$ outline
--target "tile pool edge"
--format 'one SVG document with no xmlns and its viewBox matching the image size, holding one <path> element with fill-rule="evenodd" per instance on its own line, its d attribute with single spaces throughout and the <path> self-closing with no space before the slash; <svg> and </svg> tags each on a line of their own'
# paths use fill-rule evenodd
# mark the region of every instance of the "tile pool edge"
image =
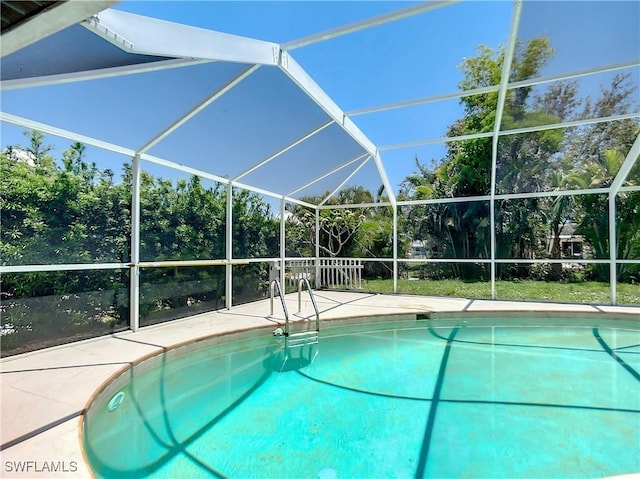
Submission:
<svg viewBox="0 0 640 479">
<path fill-rule="evenodd" d="M 445 312 L 434 312 L 418 315 L 417 319 L 428 321 L 435 326 L 445 326 L 455 324 L 462 326 L 499 326 L 503 325 L 514 326 L 591 327 L 600 326 L 606 326 L 624 329 L 640 329 L 640 315 L 633 313 L 598 311 L 575 311 L 577 312 L 547 310 L 543 311 L 526 311 L 514 309 L 514 310 L 480 311 Z"/>
</svg>

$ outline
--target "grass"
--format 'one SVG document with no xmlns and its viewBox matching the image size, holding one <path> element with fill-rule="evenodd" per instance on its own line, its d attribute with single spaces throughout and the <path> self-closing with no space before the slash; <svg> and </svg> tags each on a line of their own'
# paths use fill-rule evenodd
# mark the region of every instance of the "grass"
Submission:
<svg viewBox="0 0 640 479">
<path fill-rule="evenodd" d="M 496 281 L 496 293 L 497 299 L 508 300 L 532 300 L 575 303 L 598 304 L 611 304 L 609 283 L 586 281 L 565 283 L 524 280 L 522 281 Z M 417 295 L 487 299 L 491 298 L 491 282 L 465 282 L 461 280 L 398 280 L 398 292 L 402 294 L 413 294 Z M 621 305 L 640 305 L 640 285 L 634 284 L 617 284 L 617 303 Z M 393 293 L 393 280 L 377 280 L 363 280 L 363 290 L 384 293 Z"/>
</svg>

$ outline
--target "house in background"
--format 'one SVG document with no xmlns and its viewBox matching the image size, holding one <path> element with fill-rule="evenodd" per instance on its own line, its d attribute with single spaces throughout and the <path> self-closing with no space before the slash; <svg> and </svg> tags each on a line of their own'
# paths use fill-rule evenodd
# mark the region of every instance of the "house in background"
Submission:
<svg viewBox="0 0 640 479">
<path fill-rule="evenodd" d="M 560 250 L 562 259 L 584 259 L 589 256 L 589 249 L 584 240 L 583 236 L 579 234 L 576 234 L 577 224 L 568 221 L 562 228 L 560 232 Z M 550 236 L 547 239 L 547 253 L 551 255 L 553 240 Z"/>
<path fill-rule="evenodd" d="M 427 252 L 426 242 L 422 240 L 413 240 L 407 253 L 407 258 L 412 259 L 426 259 L 431 256 Z"/>
</svg>

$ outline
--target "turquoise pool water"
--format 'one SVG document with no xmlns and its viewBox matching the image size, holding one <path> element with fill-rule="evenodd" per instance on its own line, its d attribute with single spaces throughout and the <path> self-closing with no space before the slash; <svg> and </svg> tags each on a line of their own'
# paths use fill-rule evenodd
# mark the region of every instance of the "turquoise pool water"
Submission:
<svg viewBox="0 0 640 479">
<path fill-rule="evenodd" d="M 535 478 L 595 478 L 640 471 L 640 330 L 584 327 L 430 327 L 429 321 L 409 321 L 323 329 L 319 345 L 296 351 L 281 372 L 282 356 L 279 340 L 269 335 L 207 347 L 192 344 L 191 351 L 171 351 L 135 366 L 109 385 L 95 400 L 84 417 L 84 452 L 97 477 L 114 478 L 390 478 Z M 318 354 L 311 364 L 307 362 L 316 346 Z"/>
</svg>

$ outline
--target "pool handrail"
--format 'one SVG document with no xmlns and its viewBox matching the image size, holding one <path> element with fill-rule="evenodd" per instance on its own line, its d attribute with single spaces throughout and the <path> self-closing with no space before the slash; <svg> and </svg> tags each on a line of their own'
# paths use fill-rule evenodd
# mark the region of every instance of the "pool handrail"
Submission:
<svg viewBox="0 0 640 479">
<path fill-rule="evenodd" d="M 298 285 L 298 313 L 301 313 L 302 309 L 301 306 L 301 293 L 304 285 L 306 285 L 312 304 L 314 308 L 316 320 L 316 332 L 319 332 L 320 328 L 320 321 L 319 312 L 311 286 L 307 278 L 300 278 Z"/>
<path fill-rule="evenodd" d="M 274 309 L 273 302 L 275 291 L 276 287 L 277 288 L 283 309 L 285 317 L 285 330 L 284 332 L 285 336 L 288 336 L 289 330 L 289 317 L 287 308 L 279 281 L 275 279 L 270 282 L 270 316 L 273 317 Z"/>
</svg>

